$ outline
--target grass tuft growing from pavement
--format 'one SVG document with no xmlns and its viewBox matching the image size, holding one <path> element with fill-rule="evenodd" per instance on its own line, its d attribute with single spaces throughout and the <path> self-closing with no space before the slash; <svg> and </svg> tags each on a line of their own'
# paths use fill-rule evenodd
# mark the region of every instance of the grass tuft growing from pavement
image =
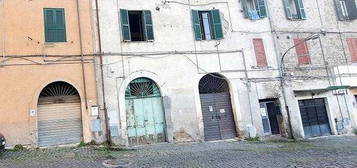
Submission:
<svg viewBox="0 0 357 168">
<path fill-rule="evenodd" d="M 260 137 L 256 136 L 257 137 L 246 137 L 244 140 L 252 142 L 260 142 L 260 140 L 261 142 Z"/>
</svg>

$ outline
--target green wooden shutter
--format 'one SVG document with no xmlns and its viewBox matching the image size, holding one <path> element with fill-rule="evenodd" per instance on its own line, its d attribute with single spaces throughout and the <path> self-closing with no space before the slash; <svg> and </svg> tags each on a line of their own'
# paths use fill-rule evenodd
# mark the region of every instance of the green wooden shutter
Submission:
<svg viewBox="0 0 357 168">
<path fill-rule="evenodd" d="M 220 11 L 217 9 L 213 9 L 215 10 L 211 10 L 212 24 L 213 25 L 214 39 L 223 39 L 223 30 L 221 20 Z"/>
<path fill-rule="evenodd" d="M 123 40 L 126 41 L 131 41 L 130 27 L 129 22 L 128 10 L 122 9 L 120 9 L 120 14 L 121 22 L 122 30 Z"/>
<path fill-rule="evenodd" d="M 290 7 L 290 3 L 289 0 L 283 0 L 283 3 L 285 11 L 286 16 L 288 19 L 292 19 L 292 15 Z"/>
<path fill-rule="evenodd" d="M 345 0 L 348 14 L 348 18 L 349 20 L 353 20 L 357 19 L 357 14 L 356 1 L 354 0 Z"/>
<path fill-rule="evenodd" d="M 306 14 L 303 3 L 303 0 L 295 0 L 295 4 L 296 2 L 297 9 L 300 19 L 306 19 Z"/>
<path fill-rule="evenodd" d="M 340 0 L 334 0 L 336 11 L 336 15 L 337 13 L 338 20 L 342 21 L 346 19 L 343 14 L 342 12 L 342 8 L 340 2 Z"/>
<path fill-rule="evenodd" d="M 249 12 L 248 14 L 249 11 L 247 3 L 247 0 L 241 0 L 242 4 L 243 11 L 245 18 L 249 18 Z"/>
<path fill-rule="evenodd" d="M 197 40 L 202 40 L 201 24 L 200 23 L 199 15 L 197 10 L 192 10 L 192 16 L 193 28 L 196 41 Z"/>
<path fill-rule="evenodd" d="M 145 33 L 145 39 L 149 41 L 153 41 L 154 39 L 153 25 L 152 20 L 151 11 L 147 10 L 143 11 L 143 16 Z"/>
<path fill-rule="evenodd" d="M 256 0 L 255 2 L 256 8 L 261 19 L 262 18 L 263 18 L 267 16 L 267 12 L 266 7 L 265 0 Z"/>
<path fill-rule="evenodd" d="M 45 31 L 45 42 L 66 42 L 66 35 L 65 16 L 64 9 L 62 8 L 56 8 L 58 9 L 52 8 L 48 8 L 44 9 Z"/>
</svg>

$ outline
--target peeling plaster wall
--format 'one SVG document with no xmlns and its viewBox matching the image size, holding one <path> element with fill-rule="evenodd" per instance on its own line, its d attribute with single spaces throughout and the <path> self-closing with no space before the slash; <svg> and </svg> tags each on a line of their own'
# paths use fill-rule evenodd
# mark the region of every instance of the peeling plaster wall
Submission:
<svg viewBox="0 0 357 168">
<path fill-rule="evenodd" d="M 307 41 L 307 44 L 309 49 L 311 61 L 311 65 L 298 65 L 296 51 L 294 48 L 287 54 L 284 62 L 287 69 L 288 81 L 287 79 L 288 101 L 289 108 L 293 119 L 292 124 L 297 137 L 304 137 L 301 123 L 301 119 L 297 101 L 307 97 L 311 98 L 314 96 L 304 96 L 295 94 L 294 90 L 305 90 L 326 88 L 330 86 L 348 85 L 353 86 L 357 86 L 354 79 L 357 72 L 356 70 L 357 64 L 351 61 L 351 55 L 348 49 L 346 38 L 357 38 L 357 21 L 338 21 L 333 0 L 303 0 L 307 17 L 307 20 L 287 20 L 282 1 L 268 1 L 274 36 L 278 50 L 279 55 L 283 54 L 289 47 L 293 46 L 293 38 L 305 38 L 314 33 L 319 33 L 323 30 L 326 34 L 320 36 L 321 44 L 319 39 Z M 334 118 L 340 121 L 344 119 L 349 119 L 351 123 L 346 123 L 347 127 L 343 132 L 349 132 L 356 124 L 352 116 L 356 115 L 352 108 L 352 104 L 351 95 L 334 96 L 335 91 L 330 91 L 323 96 L 327 100 L 330 112 L 329 118 L 331 127 L 334 127 Z M 341 108 L 342 115 L 338 115 Z M 331 132 L 337 134 L 336 130 Z"/>
<path fill-rule="evenodd" d="M 162 93 L 164 97 L 165 111 L 167 125 L 168 142 L 172 142 L 174 138 L 180 142 L 179 138 L 173 136 L 186 135 L 185 142 L 189 136 L 194 141 L 204 140 L 203 122 L 198 89 L 199 80 L 208 72 L 217 72 L 225 76 L 230 84 L 230 90 L 237 129 L 242 137 L 247 134 L 247 125 L 252 124 L 251 117 L 253 115 L 253 123 L 259 135 L 263 135 L 258 99 L 270 98 L 277 91 L 265 90 L 267 84 L 261 83 L 247 85 L 242 52 L 228 53 L 216 53 L 223 51 L 243 50 L 246 62 L 248 78 L 259 78 L 274 77 L 278 76 L 276 57 L 268 18 L 255 21 L 245 19 L 241 11 L 241 3 L 235 0 L 221 1 L 196 0 L 192 1 L 177 1 L 164 4 L 161 2 L 150 0 L 144 2 L 137 0 L 132 1 L 112 0 L 112 1 L 99 1 L 100 11 L 101 29 L 103 52 L 112 53 L 131 53 L 169 51 L 212 51 L 212 54 L 178 54 L 154 55 L 147 57 L 123 57 L 119 55 L 104 58 L 105 92 L 113 139 L 116 143 L 127 145 L 125 109 L 123 90 L 134 76 L 139 77 L 154 77 L 154 81 L 161 84 Z M 154 42 L 122 42 L 121 30 L 118 15 L 120 9 L 137 10 L 151 10 L 153 21 L 155 38 Z M 220 10 L 223 22 L 224 32 L 224 39 L 219 41 L 214 40 L 208 41 L 194 41 L 191 17 L 191 9 L 200 10 L 210 10 L 214 8 Z M 268 68 L 257 68 L 252 39 L 255 38 L 263 38 L 268 64 Z"/>
</svg>

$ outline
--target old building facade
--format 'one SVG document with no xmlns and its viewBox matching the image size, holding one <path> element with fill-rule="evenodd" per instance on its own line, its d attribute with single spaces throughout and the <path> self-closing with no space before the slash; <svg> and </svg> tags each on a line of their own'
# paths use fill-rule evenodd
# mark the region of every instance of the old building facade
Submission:
<svg viewBox="0 0 357 168">
<path fill-rule="evenodd" d="M 351 132 L 352 128 L 356 128 L 356 102 L 354 89 L 356 86 L 355 80 L 356 70 L 355 58 L 356 52 L 356 21 L 357 15 L 356 2 L 353 0 L 303 1 L 299 0 L 291 1 L 288 0 L 283 3 L 269 2 L 269 8 L 273 34 L 277 49 L 277 53 L 281 55 L 292 46 L 296 46 L 287 53 L 283 61 L 285 90 L 287 90 L 287 102 L 292 120 L 293 131 L 296 137 L 310 137 L 335 134 L 343 134 Z"/>
<path fill-rule="evenodd" d="M 94 52 L 92 36 L 92 21 L 89 1 L 84 0 L 58 1 L 32 1 L 10 0 L 0 0 L 0 7 L 1 21 L 0 50 L 2 55 L 0 59 L 0 90 L 1 94 L 0 99 L 2 107 L 0 109 L 0 132 L 5 135 L 9 147 L 19 144 L 36 147 L 76 143 L 83 141 L 87 142 L 94 139 L 99 141 L 104 138 L 93 130 L 92 125 L 96 126 L 100 125 L 96 114 L 92 115 L 92 105 L 96 111 L 97 99 L 95 73 L 93 58 L 89 54 Z"/>
<path fill-rule="evenodd" d="M 285 0 L 277 1 L 255 0 L 188 0 L 165 1 L 114 0 L 110 1 L 82 0 L 41 2 L 33 1 L 24 2 L 1 0 L 1 41 L 0 90 L 3 95 L 0 99 L 6 106 L 1 107 L 0 130 L 8 138 L 10 145 L 25 144 L 36 146 L 45 146 L 72 143 L 109 140 L 119 145 L 133 145 L 164 142 L 206 141 L 245 137 L 276 135 L 298 138 L 350 133 L 357 126 L 356 79 L 357 43 L 356 28 L 357 9 L 355 0 Z M 25 10 L 15 16 L 12 12 L 22 6 Z"/>
<path fill-rule="evenodd" d="M 107 104 L 110 131 L 114 142 L 127 145 L 161 141 L 191 141 L 224 139 L 239 136 L 262 136 L 276 134 L 287 136 L 292 132 L 293 138 L 300 138 L 347 133 L 356 127 L 356 113 L 354 93 L 354 69 L 353 58 L 355 54 L 356 5 L 354 1 L 344 0 L 319 1 L 290 0 L 276 1 L 250 0 L 206 1 L 147 1 L 143 2 L 118 0 L 99 3 L 99 15 L 102 52 L 104 57 L 103 72 L 104 93 Z"/>
<path fill-rule="evenodd" d="M 126 145 L 151 142 L 164 141 L 170 142 L 185 141 L 218 140 L 240 136 L 263 136 L 267 134 L 286 134 L 286 128 L 285 119 L 279 109 L 279 71 L 272 33 L 266 11 L 260 15 L 258 20 L 254 21 L 247 19 L 241 3 L 234 0 L 230 0 L 226 2 L 216 1 L 165 1 L 161 2 L 153 1 L 99 1 L 99 16 L 101 43 L 103 55 L 103 64 L 105 95 L 112 140 L 117 143 Z M 273 114 L 274 128 L 264 128 L 263 123 L 269 125 L 267 110 Z M 265 111 L 262 118 L 261 111 Z"/>
</svg>

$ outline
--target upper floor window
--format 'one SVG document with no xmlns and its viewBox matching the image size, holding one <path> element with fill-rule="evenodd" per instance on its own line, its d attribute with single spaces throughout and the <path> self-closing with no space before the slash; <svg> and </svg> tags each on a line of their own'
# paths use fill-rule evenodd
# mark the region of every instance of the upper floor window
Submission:
<svg viewBox="0 0 357 168">
<path fill-rule="evenodd" d="M 223 30 L 222 26 L 220 13 L 219 10 L 215 9 L 214 10 L 206 11 L 202 11 L 192 10 L 192 16 L 193 26 L 195 38 L 197 40 L 206 40 L 219 39 L 223 39 Z"/>
<path fill-rule="evenodd" d="M 129 11 L 121 8 L 120 12 L 123 40 L 126 41 L 154 41 L 153 25 L 152 20 L 151 13 L 149 10 L 139 11 Z"/>
<path fill-rule="evenodd" d="M 353 20 L 357 19 L 357 14 L 356 1 L 354 0 L 333 0 L 335 1 L 336 11 L 337 15 L 339 20 L 343 21 L 344 20 Z"/>
<path fill-rule="evenodd" d="M 66 34 L 65 17 L 65 13 L 63 8 L 45 8 L 44 10 L 44 14 L 45 34 L 45 42 L 66 42 Z"/>
<path fill-rule="evenodd" d="M 283 0 L 284 4 L 285 11 L 287 18 L 293 20 L 297 20 L 306 19 L 306 14 L 303 3 L 303 0 Z"/>
<path fill-rule="evenodd" d="M 296 48 L 296 52 L 298 59 L 298 63 L 301 65 L 311 64 L 311 60 L 307 43 L 305 39 L 294 39 L 293 42 L 294 40 L 294 45 L 296 45 L 295 50 Z"/>
<path fill-rule="evenodd" d="M 244 14 L 245 17 L 250 19 L 253 20 L 257 20 L 266 17 L 267 15 L 266 5 L 265 0 L 241 0 Z"/>
<path fill-rule="evenodd" d="M 353 62 L 357 62 L 357 38 L 347 38 L 347 42 L 351 56 L 352 63 Z"/>
</svg>

